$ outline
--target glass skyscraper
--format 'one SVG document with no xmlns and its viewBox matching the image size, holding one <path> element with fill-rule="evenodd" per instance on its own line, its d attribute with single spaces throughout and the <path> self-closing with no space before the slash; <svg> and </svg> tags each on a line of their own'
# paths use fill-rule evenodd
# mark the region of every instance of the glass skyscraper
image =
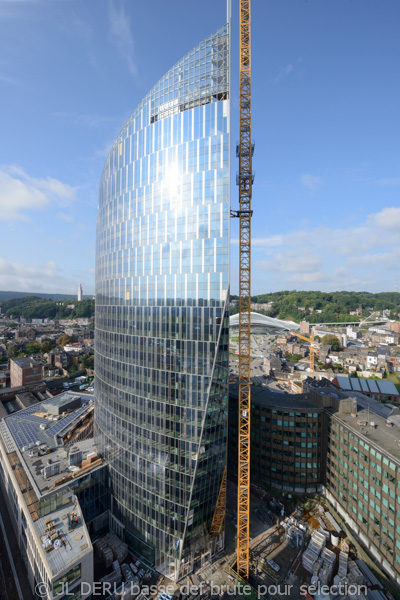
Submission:
<svg viewBox="0 0 400 600">
<path fill-rule="evenodd" d="M 129 543 L 161 572 L 176 580 L 209 559 L 218 542 L 208 536 L 226 461 L 228 392 L 229 226 L 230 212 L 230 27 L 228 23 L 196 46 L 161 79 L 136 108 L 115 141 L 108 156 L 100 184 L 97 228 L 95 363 L 95 435 L 98 448 L 109 463 L 113 517 Z"/>
</svg>

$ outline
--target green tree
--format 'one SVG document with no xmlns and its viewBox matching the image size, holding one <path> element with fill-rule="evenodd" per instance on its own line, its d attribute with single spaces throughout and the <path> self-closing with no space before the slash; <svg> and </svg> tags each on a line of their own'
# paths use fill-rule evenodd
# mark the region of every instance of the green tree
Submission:
<svg viewBox="0 0 400 600">
<path fill-rule="evenodd" d="M 26 353 L 29 355 L 35 354 L 39 352 L 40 350 L 40 345 L 36 343 L 27 343 L 25 347 L 26 349 Z"/>
<path fill-rule="evenodd" d="M 69 344 L 73 341 L 71 337 L 70 336 L 65 334 L 65 335 L 60 336 L 56 341 L 57 345 L 62 347 Z"/>
<path fill-rule="evenodd" d="M 94 367 L 94 357 L 92 356 L 83 356 L 82 359 L 82 366 L 87 369 L 93 369 Z"/>
<path fill-rule="evenodd" d="M 333 351 L 338 351 L 341 349 L 341 345 L 340 341 L 335 335 L 331 334 L 326 334 L 322 339 L 322 343 L 325 345 L 330 345 Z"/>
<path fill-rule="evenodd" d="M 7 354 L 8 358 L 13 358 L 17 357 L 18 353 L 18 351 L 17 347 L 13 344 L 12 344 L 7 347 Z"/>
<path fill-rule="evenodd" d="M 52 346 L 51 342 L 47 341 L 45 341 L 41 344 L 40 349 L 40 351 L 43 353 L 47 353 L 51 351 L 52 347 Z"/>
</svg>

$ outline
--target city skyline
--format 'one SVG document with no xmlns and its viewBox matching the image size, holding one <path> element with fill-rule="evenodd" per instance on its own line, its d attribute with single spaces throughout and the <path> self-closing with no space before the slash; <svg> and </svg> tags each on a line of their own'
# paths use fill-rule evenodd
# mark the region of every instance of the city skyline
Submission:
<svg viewBox="0 0 400 600">
<path fill-rule="evenodd" d="M 396 28 L 400 9 L 394 1 L 387 2 L 384 11 L 373 1 L 319 5 L 315 2 L 253 3 L 253 126 L 256 149 L 254 158 L 253 285 L 253 294 L 284 289 L 341 289 L 377 291 L 393 291 L 398 275 L 400 213 L 397 198 L 400 181 L 396 133 L 398 121 L 397 100 L 400 85 L 395 77 L 399 51 Z M 192 47 L 191 39 L 202 39 L 225 20 L 226 2 L 204 2 L 200 8 L 178 0 L 173 14 L 158 0 L 145 5 L 99 1 L 86 3 L 38 0 L 1 1 L 0 6 L 0 66 L 2 146 L 0 150 L 0 203 L 3 226 L 3 252 L 0 258 L 0 286 L 3 290 L 74 293 L 79 280 L 90 295 L 94 290 L 94 246 L 98 183 L 107 150 L 130 113 L 156 79 Z M 233 2 L 233 59 L 232 146 L 238 137 L 237 38 L 237 4 Z M 232 223 L 231 292 L 237 293 L 237 224 Z M 146 27 L 140 25 L 150 19 L 154 35 L 149 46 Z M 237 188 L 232 184 L 232 208 L 237 204 Z M 232 158 L 232 180 L 238 167 Z M 194 35 L 186 23 L 196 22 Z"/>
</svg>

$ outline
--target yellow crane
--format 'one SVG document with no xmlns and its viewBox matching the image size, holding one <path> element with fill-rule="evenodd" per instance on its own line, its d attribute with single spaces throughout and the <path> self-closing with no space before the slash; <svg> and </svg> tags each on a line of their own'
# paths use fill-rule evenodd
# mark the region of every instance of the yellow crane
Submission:
<svg viewBox="0 0 400 600">
<path fill-rule="evenodd" d="M 240 0 L 240 138 L 237 150 L 239 161 L 239 169 L 237 180 L 239 187 L 239 210 L 231 214 L 239 219 L 239 394 L 238 417 L 238 488 L 237 511 L 237 573 L 245 579 L 249 578 L 249 537 L 250 515 L 250 422 L 251 404 L 250 371 L 251 349 L 251 222 L 252 213 L 251 206 L 253 180 L 252 159 L 254 148 L 251 135 L 251 0 Z"/>
<path fill-rule="evenodd" d="M 320 345 L 319 343 L 314 341 L 314 332 L 312 331 L 310 335 L 310 339 L 300 334 L 295 331 L 290 331 L 290 335 L 291 334 L 310 343 L 310 374 L 313 379 L 315 370 L 314 369 L 315 347 L 319 347 Z"/>
<path fill-rule="evenodd" d="M 250 515 L 250 428 L 251 394 L 250 382 L 251 338 L 251 222 L 252 213 L 251 203 L 254 175 L 252 169 L 252 159 L 254 148 L 251 136 L 251 0 L 240 0 L 240 140 L 236 150 L 239 161 L 239 171 L 237 175 L 237 183 L 239 187 L 239 210 L 231 212 L 231 217 L 239 218 L 239 370 L 238 379 L 239 391 L 238 414 L 238 487 L 237 510 L 237 573 L 246 580 L 249 576 L 249 537 Z M 210 532 L 215 535 L 222 531 L 225 515 L 226 489 L 226 470 L 225 468 Z"/>
</svg>

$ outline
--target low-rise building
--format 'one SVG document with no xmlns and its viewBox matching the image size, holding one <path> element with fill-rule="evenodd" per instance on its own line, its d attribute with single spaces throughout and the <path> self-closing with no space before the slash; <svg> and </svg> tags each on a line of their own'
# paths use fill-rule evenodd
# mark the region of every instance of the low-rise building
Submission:
<svg viewBox="0 0 400 600">
<path fill-rule="evenodd" d="M 351 391 L 359 392 L 367 396 L 376 400 L 388 402 L 399 402 L 400 394 L 393 382 L 371 379 L 366 379 L 343 376 L 338 376 L 333 379 L 333 383 L 340 389 L 344 391 Z"/>
<path fill-rule="evenodd" d="M 280 359 L 275 356 L 269 355 L 268 355 L 264 357 L 263 366 L 264 364 L 264 372 L 267 377 L 273 377 L 275 373 L 276 372 L 281 371 L 282 367 L 282 363 Z"/>
<path fill-rule="evenodd" d="M 310 334 L 310 323 L 306 321 L 301 321 L 300 324 L 300 334 L 302 335 L 309 336 Z"/>
<path fill-rule="evenodd" d="M 10 360 L 10 369 L 11 387 L 19 386 L 40 381 L 42 378 L 42 362 L 30 357 L 26 357 L 22 358 L 18 358 Z"/>
</svg>

